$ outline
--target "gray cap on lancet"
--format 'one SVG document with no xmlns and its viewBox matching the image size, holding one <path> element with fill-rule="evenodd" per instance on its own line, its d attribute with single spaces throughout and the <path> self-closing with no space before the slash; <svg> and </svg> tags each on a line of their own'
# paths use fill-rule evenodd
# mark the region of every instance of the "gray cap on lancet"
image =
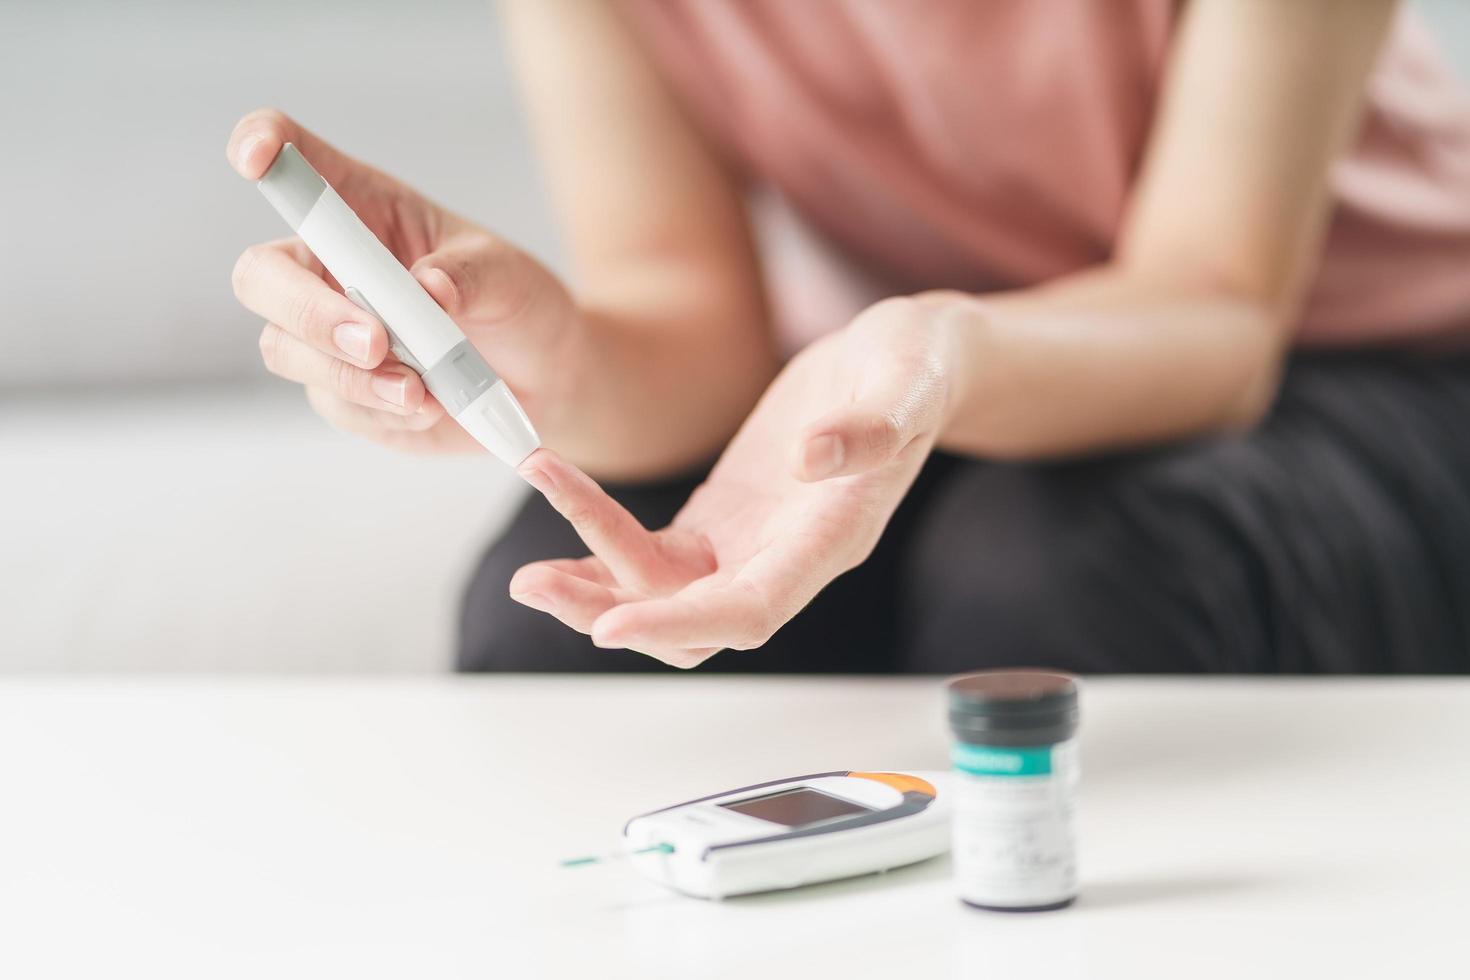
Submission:
<svg viewBox="0 0 1470 980">
<path fill-rule="evenodd" d="M 292 144 L 286 142 L 270 167 L 258 182 L 258 187 L 266 198 L 294 230 L 298 228 L 328 185 Z"/>
</svg>

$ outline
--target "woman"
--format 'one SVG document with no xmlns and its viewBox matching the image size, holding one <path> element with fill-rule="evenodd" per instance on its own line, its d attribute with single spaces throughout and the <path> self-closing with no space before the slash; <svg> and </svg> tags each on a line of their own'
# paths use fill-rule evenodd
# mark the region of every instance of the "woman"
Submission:
<svg viewBox="0 0 1470 980">
<path fill-rule="evenodd" d="M 460 664 L 466 670 L 620 669 L 709 663 L 726 670 L 945 671 L 1031 660 L 1087 671 L 1458 671 L 1470 662 L 1470 360 L 1447 352 L 1470 325 L 1470 107 L 1392 0 L 1073 0 L 1055 3 L 526 0 L 508 5 L 509 34 L 579 279 L 573 291 L 520 251 L 268 110 L 243 118 L 227 149 L 242 177 L 259 178 L 285 139 L 294 141 L 462 326 L 518 394 L 548 445 L 613 488 L 610 497 L 573 465 L 542 451 L 521 472 L 540 492 L 488 556 L 466 594 Z M 267 319 L 260 346 L 271 371 L 306 385 L 312 405 L 336 425 L 405 451 L 450 452 L 474 448 L 410 372 L 387 357 L 384 330 L 329 286 L 297 240 L 250 248 L 233 274 L 239 300 Z M 800 218 L 757 243 L 772 200 Z"/>
</svg>

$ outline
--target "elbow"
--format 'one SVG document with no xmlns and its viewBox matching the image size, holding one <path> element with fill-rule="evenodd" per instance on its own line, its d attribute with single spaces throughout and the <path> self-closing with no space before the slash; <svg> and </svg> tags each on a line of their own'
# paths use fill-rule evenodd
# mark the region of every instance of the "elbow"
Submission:
<svg viewBox="0 0 1470 980">
<path fill-rule="evenodd" d="M 1279 382 L 1279 372 L 1263 372 L 1260 377 L 1251 379 L 1226 407 L 1220 426 L 1222 432 L 1230 434 L 1248 433 L 1258 427 L 1268 416 L 1273 405 Z"/>
<path fill-rule="evenodd" d="M 1250 319 L 1255 321 L 1249 331 L 1256 341 L 1248 345 L 1246 355 L 1241 361 L 1241 376 L 1226 398 L 1220 422 L 1220 431 L 1237 434 L 1252 431 L 1266 419 L 1274 405 L 1284 368 L 1287 332 L 1281 319 L 1263 308 L 1257 308 Z"/>
<path fill-rule="evenodd" d="M 1216 339 L 1205 355 L 1219 383 L 1214 401 L 1213 428 L 1223 433 L 1238 434 L 1252 431 L 1266 419 L 1275 403 L 1291 341 L 1292 327 L 1297 315 L 1296 304 L 1277 289 L 1239 277 L 1198 268 L 1160 280 L 1152 280 L 1160 291 L 1186 301 L 1194 313 L 1196 324 Z"/>
</svg>

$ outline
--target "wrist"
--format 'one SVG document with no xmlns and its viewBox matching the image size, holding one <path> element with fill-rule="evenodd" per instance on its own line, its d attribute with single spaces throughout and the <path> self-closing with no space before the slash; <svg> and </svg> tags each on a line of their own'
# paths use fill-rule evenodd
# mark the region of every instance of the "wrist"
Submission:
<svg viewBox="0 0 1470 980">
<path fill-rule="evenodd" d="M 965 294 L 947 293 L 934 302 L 933 322 L 947 383 L 946 396 L 938 438 L 940 445 L 948 444 L 958 429 L 972 429 L 974 419 L 984 411 L 980 404 L 990 387 L 983 376 L 992 373 L 997 362 L 993 312 L 981 299 Z"/>
</svg>

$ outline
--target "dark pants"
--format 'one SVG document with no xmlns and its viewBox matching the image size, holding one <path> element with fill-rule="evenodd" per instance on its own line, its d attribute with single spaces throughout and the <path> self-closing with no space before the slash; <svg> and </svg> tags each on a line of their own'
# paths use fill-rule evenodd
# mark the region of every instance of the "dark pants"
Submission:
<svg viewBox="0 0 1470 980">
<path fill-rule="evenodd" d="M 934 454 L 867 562 L 832 583 L 758 651 L 719 653 L 699 671 L 944 672 L 1038 663 L 1085 672 L 1462 672 L 1470 670 L 1470 357 L 1427 359 L 1377 353 L 1300 356 L 1289 369 L 1274 411 L 1256 431 L 1137 452 L 1056 463 L 995 463 Z M 673 669 L 629 651 L 604 651 L 550 617 L 509 601 L 505 588 L 516 567 L 533 560 L 587 553 L 567 524 L 534 495 L 507 534 L 491 548 L 465 593 L 458 667 L 471 671 L 609 671 Z M 659 485 L 608 488 L 646 527 L 667 525 L 698 481 L 692 479 Z"/>
</svg>

